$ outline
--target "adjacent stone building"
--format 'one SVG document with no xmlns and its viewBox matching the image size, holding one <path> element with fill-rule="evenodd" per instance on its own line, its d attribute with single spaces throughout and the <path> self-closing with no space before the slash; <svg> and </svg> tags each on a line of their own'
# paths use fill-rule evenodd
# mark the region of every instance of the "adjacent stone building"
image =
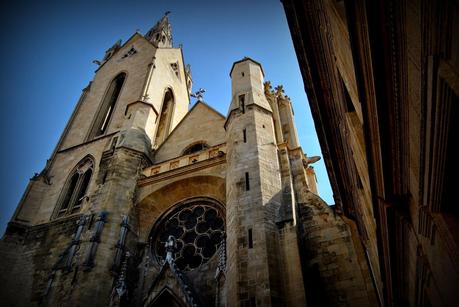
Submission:
<svg viewBox="0 0 459 307">
<path fill-rule="evenodd" d="M 334 208 L 327 206 L 318 195 L 312 163 L 319 158 L 306 156 L 299 144 L 290 101 L 280 85 L 273 91 L 259 63 L 249 58 L 235 62 L 230 72 L 232 96 L 227 116 L 220 114 L 200 99 L 189 109 L 192 81 L 190 68 L 184 64 L 181 48 L 173 48 L 171 27 L 165 15 L 146 35 L 136 33 L 123 44 L 118 42 L 106 51 L 93 79 L 85 89 L 45 169 L 31 180 L 0 244 L 0 301 L 6 306 L 271 306 L 375 306 L 377 299 L 366 256 L 355 225 Z"/>
<path fill-rule="evenodd" d="M 459 134 L 459 1 L 409 0 L 339 1 L 331 0 L 282 0 L 284 6 L 325 161 L 334 193 L 337 210 L 356 222 L 360 240 L 364 246 L 381 306 L 459 306 L 459 209 L 455 194 L 456 176 L 459 172 L 456 142 Z"/>
</svg>

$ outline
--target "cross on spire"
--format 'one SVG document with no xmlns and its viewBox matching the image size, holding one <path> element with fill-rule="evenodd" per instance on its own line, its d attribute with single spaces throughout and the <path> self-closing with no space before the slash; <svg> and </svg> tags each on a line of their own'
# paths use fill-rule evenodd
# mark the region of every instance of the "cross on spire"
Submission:
<svg viewBox="0 0 459 307">
<path fill-rule="evenodd" d="M 190 94 L 191 97 L 197 98 L 197 101 L 203 102 L 203 95 L 206 91 L 205 89 L 201 88 L 199 90 L 194 93 Z"/>
</svg>

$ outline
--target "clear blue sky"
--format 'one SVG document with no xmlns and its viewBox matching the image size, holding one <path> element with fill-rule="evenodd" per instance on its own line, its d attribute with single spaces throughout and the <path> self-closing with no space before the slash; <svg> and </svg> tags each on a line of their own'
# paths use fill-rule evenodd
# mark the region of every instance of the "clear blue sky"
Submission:
<svg viewBox="0 0 459 307">
<path fill-rule="evenodd" d="M 284 12 L 280 0 L 236 1 L 120 1 L 23 1 L 3 1 L 0 7 L 0 27 L 2 42 L 0 61 L 1 141 L 1 187 L 0 236 L 2 234 L 33 174 L 41 171 L 50 156 L 83 89 L 93 77 L 96 66 L 92 61 L 103 57 L 105 51 L 119 39 L 127 40 L 137 29 L 144 35 L 169 9 L 175 46 L 182 44 L 186 63 L 191 64 L 195 91 L 199 87 L 206 88 L 205 101 L 223 114 L 227 113 L 231 95 L 229 72 L 233 62 L 247 56 L 259 61 L 263 66 L 266 80 L 270 80 L 273 86 L 283 83 L 286 93 L 293 101 L 296 122 L 303 151 L 311 156 L 321 154 Z M 329 205 L 334 203 L 325 168 L 322 160 L 315 164 L 320 194 Z"/>
</svg>

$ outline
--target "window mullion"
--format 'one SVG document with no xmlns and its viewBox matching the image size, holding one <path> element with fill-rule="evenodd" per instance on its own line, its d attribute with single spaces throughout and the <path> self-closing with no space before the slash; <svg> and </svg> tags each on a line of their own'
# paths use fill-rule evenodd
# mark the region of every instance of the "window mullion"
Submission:
<svg viewBox="0 0 459 307">
<path fill-rule="evenodd" d="M 78 199 L 76 199 L 79 193 L 84 177 L 84 173 L 79 173 L 79 177 L 78 178 L 76 186 L 75 184 L 75 189 L 73 190 L 71 198 L 69 202 L 69 205 L 66 211 L 67 213 L 72 212 L 74 206 L 77 200 Z"/>
</svg>

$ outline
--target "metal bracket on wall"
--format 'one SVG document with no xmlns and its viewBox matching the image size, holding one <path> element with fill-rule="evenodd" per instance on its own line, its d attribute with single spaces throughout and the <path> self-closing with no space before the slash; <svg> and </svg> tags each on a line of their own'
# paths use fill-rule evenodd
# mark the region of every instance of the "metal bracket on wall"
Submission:
<svg viewBox="0 0 459 307">
<path fill-rule="evenodd" d="M 71 244 L 68 250 L 68 254 L 65 262 L 64 269 L 69 273 L 72 269 L 72 264 L 73 258 L 75 254 L 80 243 L 80 238 L 84 227 L 88 220 L 88 216 L 82 216 L 77 222 L 78 227 L 72 239 Z"/>
<path fill-rule="evenodd" d="M 59 269 L 63 269 L 66 272 L 70 272 L 72 269 L 72 262 L 79 245 L 81 241 L 80 240 L 82 232 L 84 227 L 90 219 L 90 216 L 84 215 L 79 218 L 79 219 L 76 223 L 77 227 L 75 232 L 72 237 L 72 239 L 69 245 L 65 250 L 59 257 L 57 261 L 53 267 L 48 279 L 47 286 L 43 294 L 45 298 L 51 289 L 56 273 Z"/>
<path fill-rule="evenodd" d="M 122 256 L 126 248 L 125 245 L 126 237 L 129 230 L 129 218 L 126 214 L 122 216 L 122 221 L 120 224 L 121 226 L 119 235 L 119 239 L 116 245 L 115 244 L 116 249 L 113 266 L 112 265 L 112 270 L 114 271 L 118 271 L 120 267 L 122 258 Z"/>
<path fill-rule="evenodd" d="M 93 235 L 90 239 L 91 244 L 85 260 L 83 264 L 84 268 L 84 270 L 90 270 L 94 265 L 94 260 L 96 253 L 99 242 L 100 244 L 100 239 L 101 235 L 104 225 L 107 221 L 108 212 L 104 211 L 100 212 L 96 220 L 95 225 L 95 230 Z"/>
</svg>

